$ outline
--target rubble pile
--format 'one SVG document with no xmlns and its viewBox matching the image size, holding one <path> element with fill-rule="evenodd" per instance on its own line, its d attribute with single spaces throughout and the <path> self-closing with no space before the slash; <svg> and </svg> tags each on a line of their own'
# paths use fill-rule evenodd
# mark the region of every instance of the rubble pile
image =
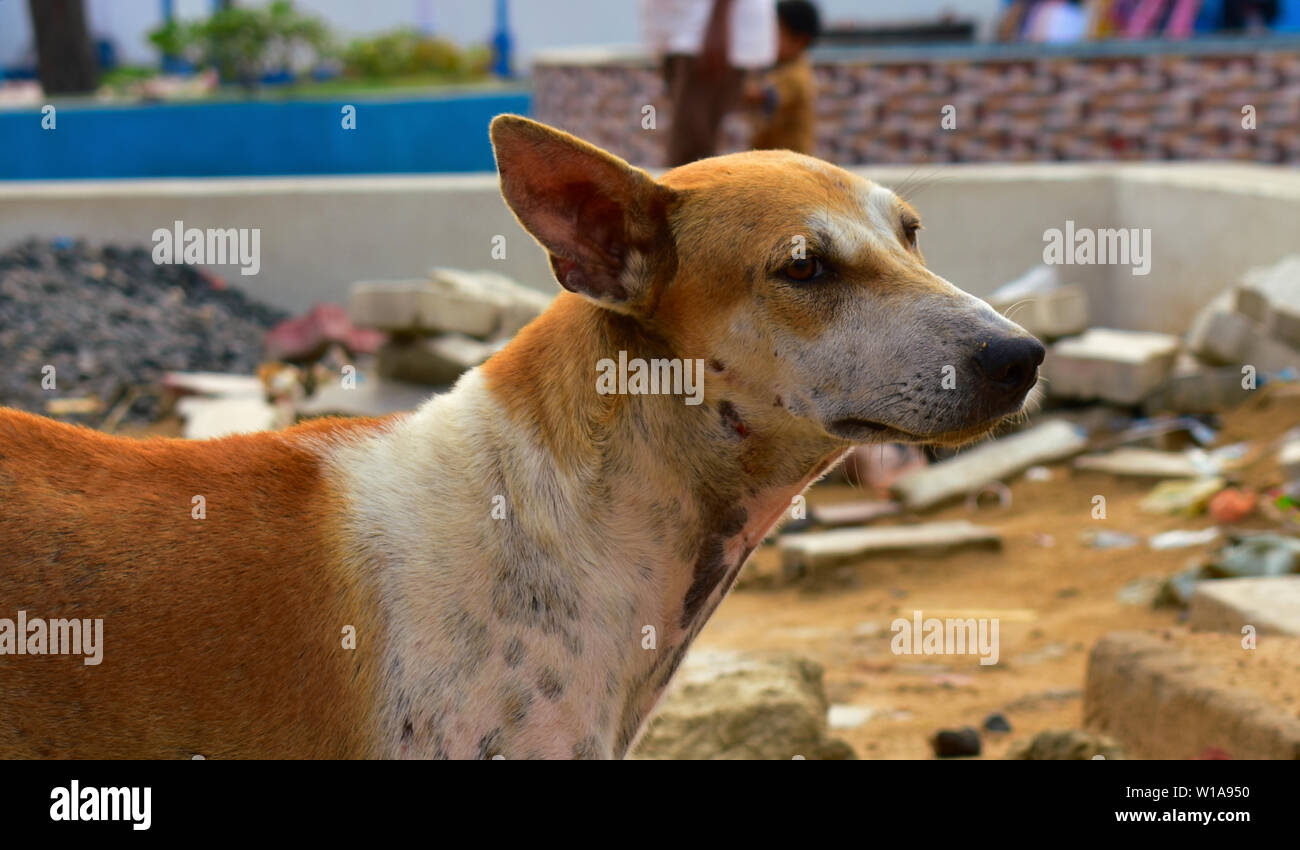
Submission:
<svg viewBox="0 0 1300 850">
<path fill-rule="evenodd" d="M 192 370 L 251 374 L 263 358 L 263 334 L 285 314 L 250 298 L 194 266 L 154 264 L 148 247 L 92 246 L 82 242 L 28 240 L 0 254 L 0 350 L 5 356 L 4 369 L 0 371 L 0 403 L 37 413 L 98 425 L 114 408 L 119 421 L 149 422 L 161 413 L 161 393 L 152 390 L 169 370 Z"/>
</svg>

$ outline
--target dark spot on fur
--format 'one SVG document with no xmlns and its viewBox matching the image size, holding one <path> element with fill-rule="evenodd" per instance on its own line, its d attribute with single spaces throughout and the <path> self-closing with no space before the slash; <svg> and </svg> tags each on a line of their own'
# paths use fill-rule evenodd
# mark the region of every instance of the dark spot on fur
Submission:
<svg viewBox="0 0 1300 850">
<path fill-rule="evenodd" d="M 517 668 L 524 660 L 526 653 L 525 643 L 517 636 L 511 638 L 506 644 L 504 650 L 504 658 L 507 666 L 511 668 Z"/>
<path fill-rule="evenodd" d="M 721 361 L 715 358 L 709 358 L 706 365 L 709 370 L 715 372 L 721 372 L 725 370 L 725 364 Z"/>
<path fill-rule="evenodd" d="M 537 686 L 542 695 L 551 701 L 557 701 L 562 694 L 565 686 L 558 673 L 553 669 L 548 667 L 543 669 L 538 675 Z"/>
<path fill-rule="evenodd" d="M 599 759 L 599 741 L 593 736 L 587 736 L 573 745 L 572 754 L 573 759 L 578 760 L 592 760 Z"/>
<path fill-rule="evenodd" d="M 574 656 L 581 656 L 583 652 L 583 644 L 580 636 L 572 632 L 565 631 L 562 636 L 562 641 L 567 651 Z"/>
<path fill-rule="evenodd" d="M 519 726 L 524 723 L 533 704 L 533 696 L 526 688 L 515 687 L 506 698 L 503 704 L 504 720 L 508 726 Z"/>
<path fill-rule="evenodd" d="M 478 744 L 478 753 L 477 758 L 481 760 L 489 759 L 495 755 L 501 755 L 500 748 L 502 744 L 502 731 L 498 728 L 482 736 Z"/>
</svg>

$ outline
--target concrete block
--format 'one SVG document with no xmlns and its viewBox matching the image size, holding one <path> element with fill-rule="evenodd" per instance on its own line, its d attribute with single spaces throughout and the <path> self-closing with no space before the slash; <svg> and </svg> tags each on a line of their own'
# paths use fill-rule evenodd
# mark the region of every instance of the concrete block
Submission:
<svg viewBox="0 0 1300 850">
<path fill-rule="evenodd" d="M 1267 336 L 1264 326 L 1240 312 L 1212 310 L 1199 316 L 1188 335 L 1188 349 L 1207 362 L 1232 366 L 1238 369 L 1245 365 L 1253 365 L 1259 373 L 1276 373 L 1288 368 L 1300 370 L 1300 351 Z"/>
<path fill-rule="evenodd" d="M 1001 546 L 1001 537 L 998 532 L 963 520 L 879 528 L 830 530 L 782 537 L 778 544 L 784 573 L 787 577 L 881 552 L 904 550 L 930 550 L 972 545 Z"/>
<path fill-rule="evenodd" d="M 988 483 L 1010 477 L 1031 466 L 1063 459 L 1083 451 L 1087 445 L 1086 435 L 1067 422 L 1054 420 L 1007 437 L 979 445 L 948 460 L 920 468 L 904 476 L 893 484 L 893 491 L 909 509 L 926 509 L 954 497 L 965 496 Z"/>
<path fill-rule="evenodd" d="M 416 280 L 359 282 L 352 286 L 348 310 L 355 324 L 394 333 L 419 334 L 458 332 L 484 337 L 496 331 L 501 311 L 496 303 L 439 289 L 428 281 Z"/>
<path fill-rule="evenodd" d="M 497 347 L 462 334 L 452 333 L 435 337 L 395 338 L 384 344 L 379 351 L 376 366 L 379 375 L 384 378 L 436 386 L 451 385 L 464 373 L 480 364 L 496 351 Z"/>
<path fill-rule="evenodd" d="M 1172 370 L 1179 345 L 1179 339 L 1172 335 L 1098 328 L 1059 341 L 1052 346 L 1044 363 L 1044 375 L 1049 379 L 1048 390 L 1054 395 L 1066 398 L 1099 399 L 1120 404 L 1137 404 L 1167 379 Z"/>
<path fill-rule="evenodd" d="M 554 297 L 520 285 L 506 276 L 490 271 L 469 272 L 456 269 L 435 268 L 430 271 L 430 281 L 434 287 L 455 303 L 468 299 L 496 307 L 496 324 L 489 334 L 499 337 L 510 337 L 546 309 Z M 483 337 L 488 335 L 467 327 L 447 327 L 446 329 Z"/>
<path fill-rule="evenodd" d="M 1254 390 L 1243 388 L 1243 374 L 1238 366 L 1207 366 L 1187 355 L 1180 355 L 1178 363 L 1167 381 L 1146 396 L 1143 402 L 1143 410 L 1149 416 L 1165 413 L 1214 413 L 1228 410 L 1245 401 Z"/>
<path fill-rule="evenodd" d="M 1270 337 L 1293 347 L 1300 348 L 1300 256 L 1291 255 L 1271 266 L 1251 269 L 1243 277 L 1241 285 L 1236 290 L 1236 309 L 1262 325 Z"/>
<path fill-rule="evenodd" d="M 1108 634 L 1095 645 L 1089 656 L 1084 692 L 1084 720 L 1087 727 L 1117 739 L 1133 757 L 1148 759 L 1193 759 L 1214 751 L 1222 751 L 1235 760 L 1264 759 L 1300 760 L 1300 723 L 1287 701 L 1294 698 L 1300 639 L 1278 635 L 1259 642 L 1256 649 L 1242 649 L 1240 635 L 1196 634 L 1170 629 L 1159 635 L 1131 632 Z"/>
<path fill-rule="evenodd" d="M 1278 634 L 1300 637 L 1300 575 L 1290 576 L 1220 579 L 1199 582 L 1191 598 L 1188 625 L 1192 630 L 1221 632 L 1241 636 L 1243 626 L 1253 626 L 1257 634 Z"/>
<path fill-rule="evenodd" d="M 1025 328 L 1028 332 L 1041 339 L 1052 339 L 1081 333 L 1087 328 L 1089 319 L 1089 307 L 1086 292 L 1081 286 L 1070 284 L 1057 284 L 1040 291 L 1022 292 L 1006 287 L 993 293 L 988 299 L 991 306 Z"/>
</svg>

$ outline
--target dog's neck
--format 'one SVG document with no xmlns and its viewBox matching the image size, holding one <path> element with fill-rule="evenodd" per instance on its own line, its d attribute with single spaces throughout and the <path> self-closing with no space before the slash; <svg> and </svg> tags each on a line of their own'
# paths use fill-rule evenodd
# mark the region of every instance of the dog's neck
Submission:
<svg viewBox="0 0 1300 850">
<path fill-rule="evenodd" d="M 728 392 L 727 364 L 706 364 L 704 401 L 695 406 L 680 395 L 602 394 L 597 391 L 597 363 L 604 358 L 673 358 L 675 352 L 630 321 L 602 310 L 575 296 L 565 296 L 483 368 L 485 382 L 525 441 L 541 445 L 573 499 L 569 521 L 593 529 L 609 562 L 611 584 L 625 580 L 633 603 L 618 613 L 622 650 L 616 643 L 602 663 L 622 681 L 615 708 L 612 754 L 621 757 L 696 636 L 734 581 L 745 560 L 798 494 L 842 456 L 846 447 L 784 425 L 776 412 L 750 405 Z M 553 525 L 553 517 L 521 517 L 522 528 L 566 534 L 566 524 Z M 554 508 L 520 494 L 521 511 Z M 549 541 L 557 545 L 582 546 L 581 535 L 569 526 L 570 539 Z M 538 481 L 517 480 L 516 489 L 539 491 Z"/>
</svg>

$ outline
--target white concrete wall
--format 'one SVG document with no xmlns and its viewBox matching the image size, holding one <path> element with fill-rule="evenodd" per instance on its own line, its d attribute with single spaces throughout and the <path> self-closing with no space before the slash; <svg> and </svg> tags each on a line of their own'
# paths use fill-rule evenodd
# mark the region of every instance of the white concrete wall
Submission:
<svg viewBox="0 0 1300 850">
<path fill-rule="evenodd" d="M 1062 266 L 1063 278 L 1087 287 L 1097 325 L 1181 332 L 1197 309 L 1248 269 L 1300 251 L 1300 172 L 1263 166 L 1170 164 L 1166 165 L 1057 165 L 863 169 L 865 175 L 904 190 L 926 219 L 920 244 L 932 269 L 966 290 L 981 296 L 1042 261 L 1044 232 L 1072 220 L 1080 227 L 1133 227 L 1151 230 L 1153 260 L 1149 276 L 1133 276 L 1127 266 Z M 0 183 L 0 249 L 24 237 L 84 237 L 94 242 L 150 244 L 151 232 L 180 218 L 189 227 L 261 227 L 262 269 L 256 277 L 241 277 L 233 267 L 216 269 L 233 284 L 266 301 L 297 311 L 319 301 L 345 302 L 349 285 L 355 280 L 420 276 L 432 265 L 494 269 L 546 292 L 555 288 L 543 253 L 517 225 L 499 197 L 494 176 L 463 176 Z M 506 236 L 506 259 L 491 258 L 492 238 Z"/>
</svg>

